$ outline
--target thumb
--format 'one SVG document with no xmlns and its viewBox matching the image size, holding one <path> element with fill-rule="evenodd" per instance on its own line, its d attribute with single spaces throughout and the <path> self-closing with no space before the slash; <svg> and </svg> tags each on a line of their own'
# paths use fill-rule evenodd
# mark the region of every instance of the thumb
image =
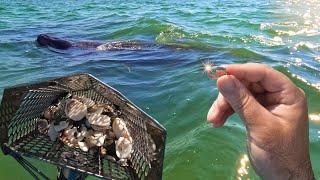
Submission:
<svg viewBox="0 0 320 180">
<path fill-rule="evenodd" d="M 240 117 L 244 120 L 247 125 L 251 125 L 256 124 L 260 122 L 263 122 L 266 117 L 271 115 L 270 114 L 262 105 L 261 105 L 244 85 L 237 79 L 232 75 L 227 75 L 220 77 L 217 82 L 217 85 L 219 90 L 226 100 L 231 106 L 234 111 L 239 114 Z"/>
</svg>

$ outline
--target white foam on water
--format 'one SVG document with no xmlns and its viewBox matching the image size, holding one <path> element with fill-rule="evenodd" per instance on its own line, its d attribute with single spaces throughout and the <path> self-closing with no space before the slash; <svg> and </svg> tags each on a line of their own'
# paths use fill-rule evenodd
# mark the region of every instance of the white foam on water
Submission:
<svg viewBox="0 0 320 180">
<path fill-rule="evenodd" d="M 320 49 L 320 45 L 318 44 L 313 43 L 309 42 L 302 42 L 304 41 L 297 43 L 293 46 L 294 50 L 297 50 L 301 48 L 307 48 L 313 50 L 315 50 Z"/>
<path fill-rule="evenodd" d="M 312 121 L 319 121 L 320 123 L 320 113 L 312 113 L 310 114 L 309 115 L 309 119 Z M 317 132 L 320 134 L 320 131 Z"/>
<path fill-rule="evenodd" d="M 252 38 L 253 40 L 258 42 L 263 45 L 270 46 L 278 46 L 285 45 L 285 44 L 282 39 L 282 38 L 278 36 L 272 37 L 274 38 L 269 38 L 265 36 L 261 35 L 252 35 Z"/>
</svg>

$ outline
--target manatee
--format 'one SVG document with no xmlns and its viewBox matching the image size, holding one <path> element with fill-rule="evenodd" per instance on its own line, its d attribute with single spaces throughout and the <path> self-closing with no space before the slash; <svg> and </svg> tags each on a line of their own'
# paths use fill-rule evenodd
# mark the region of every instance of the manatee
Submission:
<svg viewBox="0 0 320 180">
<path fill-rule="evenodd" d="M 138 41 L 118 41 L 105 43 L 97 42 L 91 42 L 87 41 L 81 42 L 74 42 L 50 36 L 46 34 L 41 34 L 37 36 L 37 40 L 36 40 L 39 46 L 43 46 L 50 47 L 57 49 L 66 50 L 72 48 L 90 49 L 94 49 L 99 51 L 116 50 L 126 49 L 130 49 L 134 50 L 139 49 L 155 46 L 150 43 L 146 42 Z"/>
</svg>

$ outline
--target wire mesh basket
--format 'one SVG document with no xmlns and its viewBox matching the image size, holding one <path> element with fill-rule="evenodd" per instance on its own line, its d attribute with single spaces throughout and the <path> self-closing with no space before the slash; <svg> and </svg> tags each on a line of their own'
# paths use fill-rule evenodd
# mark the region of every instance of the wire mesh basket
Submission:
<svg viewBox="0 0 320 180">
<path fill-rule="evenodd" d="M 91 75 L 87 74 L 77 74 L 48 81 L 5 89 L 0 108 L 0 141 L 3 152 L 13 156 L 18 162 L 24 166 L 17 157 L 24 156 L 39 159 L 62 168 L 68 168 L 81 173 L 107 179 L 161 179 L 165 147 L 166 131 L 158 122 L 140 109 L 115 89 L 103 83 Z M 51 141 L 49 137 L 38 132 L 36 126 L 40 118 L 43 111 L 56 101 L 70 94 L 84 96 L 98 102 L 111 102 L 120 108 L 122 112 L 122 116 L 133 138 L 133 152 L 129 160 L 130 162 L 129 166 L 124 167 L 103 157 L 100 153 L 91 154 L 65 145 L 60 141 Z M 77 160 L 73 159 L 66 161 L 62 158 L 62 154 L 67 152 L 72 153 L 76 152 L 86 158 L 86 163 L 81 163 Z M 156 147 L 156 151 L 151 151 L 152 147 L 148 139 L 150 137 L 154 140 Z"/>
</svg>

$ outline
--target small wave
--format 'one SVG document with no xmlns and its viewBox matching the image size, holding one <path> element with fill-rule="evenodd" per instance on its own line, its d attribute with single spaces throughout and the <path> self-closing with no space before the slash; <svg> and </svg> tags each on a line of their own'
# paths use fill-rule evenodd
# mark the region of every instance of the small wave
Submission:
<svg viewBox="0 0 320 180">
<path fill-rule="evenodd" d="M 319 28 L 318 25 L 310 23 L 308 24 L 304 23 L 303 25 L 298 23 L 294 21 L 290 22 L 286 22 L 272 23 L 261 23 L 260 26 L 260 30 L 271 30 L 275 31 L 277 35 L 295 36 L 299 35 L 312 36 L 316 36 L 320 34 Z"/>
<path fill-rule="evenodd" d="M 310 113 L 309 115 L 309 119 L 312 121 L 316 121 L 320 122 L 320 113 Z M 320 131 L 317 132 L 320 134 Z"/>
<path fill-rule="evenodd" d="M 275 30 L 278 35 L 296 36 L 299 35 L 311 36 L 315 36 L 320 35 L 320 31 L 317 29 L 312 29 L 304 28 L 302 29 L 297 31 L 287 30 L 288 31 L 284 30 Z"/>
<path fill-rule="evenodd" d="M 318 50 L 320 49 L 320 45 L 318 44 L 314 44 L 310 42 L 298 42 L 300 43 L 296 43 L 293 48 L 295 49 L 293 50 L 304 49 L 314 50 Z"/>
<path fill-rule="evenodd" d="M 252 39 L 258 42 L 263 45 L 268 46 L 278 46 L 285 45 L 281 37 L 277 36 L 273 37 L 274 38 L 269 38 L 262 35 L 254 35 L 253 34 Z"/>
<path fill-rule="evenodd" d="M 288 22 L 272 23 L 261 23 L 260 26 L 260 30 L 272 29 L 276 27 L 285 27 L 290 28 L 299 26 L 298 25 L 298 23 L 293 21 L 292 22 Z"/>
<path fill-rule="evenodd" d="M 320 92 L 320 83 L 312 83 L 308 81 L 308 80 L 303 77 L 299 75 L 295 74 L 292 73 L 292 77 L 296 78 L 304 83 L 309 86 L 314 88 Z"/>
<path fill-rule="evenodd" d="M 291 62 L 292 61 L 294 65 L 299 66 L 300 66 L 304 63 L 303 62 L 301 58 L 291 58 Z"/>
</svg>

